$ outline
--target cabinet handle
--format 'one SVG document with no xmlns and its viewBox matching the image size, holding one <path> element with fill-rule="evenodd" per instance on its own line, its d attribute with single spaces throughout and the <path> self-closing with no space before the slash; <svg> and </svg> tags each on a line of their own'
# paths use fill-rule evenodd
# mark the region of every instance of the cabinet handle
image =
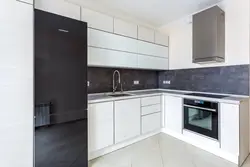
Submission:
<svg viewBox="0 0 250 167">
<path fill-rule="evenodd" d="M 68 33 L 70 31 L 62 29 L 58 29 L 58 31 Z"/>
</svg>

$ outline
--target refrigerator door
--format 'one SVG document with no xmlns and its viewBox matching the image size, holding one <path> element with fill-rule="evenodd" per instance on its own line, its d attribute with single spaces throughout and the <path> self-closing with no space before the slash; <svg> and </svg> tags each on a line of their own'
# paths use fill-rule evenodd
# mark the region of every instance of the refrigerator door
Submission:
<svg viewBox="0 0 250 167">
<path fill-rule="evenodd" d="M 39 10 L 35 10 L 35 101 L 36 107 L 35 111 L 40 113 L 34 113 L 36 121 L 35 136 L 35 167 L 69 167 L 73 166 L 78 167 L 87 167 L 88 162 L 87 159 L 87 23 L 45 12 Z M 45 106 L 46 108 L 39 108 Z"/>
</svg>

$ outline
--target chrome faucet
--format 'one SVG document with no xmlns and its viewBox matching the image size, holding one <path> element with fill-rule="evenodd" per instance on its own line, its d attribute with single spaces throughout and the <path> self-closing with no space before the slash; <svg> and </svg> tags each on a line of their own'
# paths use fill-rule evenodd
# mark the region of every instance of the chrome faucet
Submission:
<svg viewBox="0 0 250 167">
<path fill-rule="evenodd" d="M 114 94 L 117 89 L 119 83 L 121 87 L 121 92 L 123 92 L 123 90 L 121 80 L 121 76 L 119 71 L 117 70 L 116 69 L 113 73 L 113 92 Z M 115 82 L 116 84 L 115 80 L 115 76 L 116 72 L 118 75 L 118 83 L 116 86 Z"/>
</svg>

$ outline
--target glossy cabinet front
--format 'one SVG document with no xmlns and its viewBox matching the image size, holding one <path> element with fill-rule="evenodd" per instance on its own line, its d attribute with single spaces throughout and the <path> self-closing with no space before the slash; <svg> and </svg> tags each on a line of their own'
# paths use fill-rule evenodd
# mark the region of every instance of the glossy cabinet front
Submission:
<svg viewBox="0 0 250 167">
<path fill-rule="evenodd" d="M 34 112 L 35 120 L 35 167 L 87 167 L 88 162 L 87 159 L 87 24 L 83 22 L 52 14 L 37 10 L 35 10 L 35 108 Z"/>
</svg>

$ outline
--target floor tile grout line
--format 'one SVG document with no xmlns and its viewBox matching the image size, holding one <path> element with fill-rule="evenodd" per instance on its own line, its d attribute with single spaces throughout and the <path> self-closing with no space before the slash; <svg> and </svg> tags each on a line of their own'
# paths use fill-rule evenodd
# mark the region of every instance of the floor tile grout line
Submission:
<svg viewBox="0 0 250 167">
<path fill-rule="evenodd" d="M 191 158 L 191 163 L 192 163 L 194 167 L 198 167 L 197 166 L 194 160 L 194 155 L 191 153 L 190 152 L 191 156 L 190 154 Z M 188 145 L 189 144 L 185 143 L 185 149 L 188 150 Z"/>
<path fill-rule="evenodd" d="M 160 144 L 159 138 L 160 138 L 160 134 L 159 137 L 157 139 L 157 141 L 160 153 L 162 164 L 163 167 L 165 167 L 163 158 L 162 151 Z"/>
</svg>

